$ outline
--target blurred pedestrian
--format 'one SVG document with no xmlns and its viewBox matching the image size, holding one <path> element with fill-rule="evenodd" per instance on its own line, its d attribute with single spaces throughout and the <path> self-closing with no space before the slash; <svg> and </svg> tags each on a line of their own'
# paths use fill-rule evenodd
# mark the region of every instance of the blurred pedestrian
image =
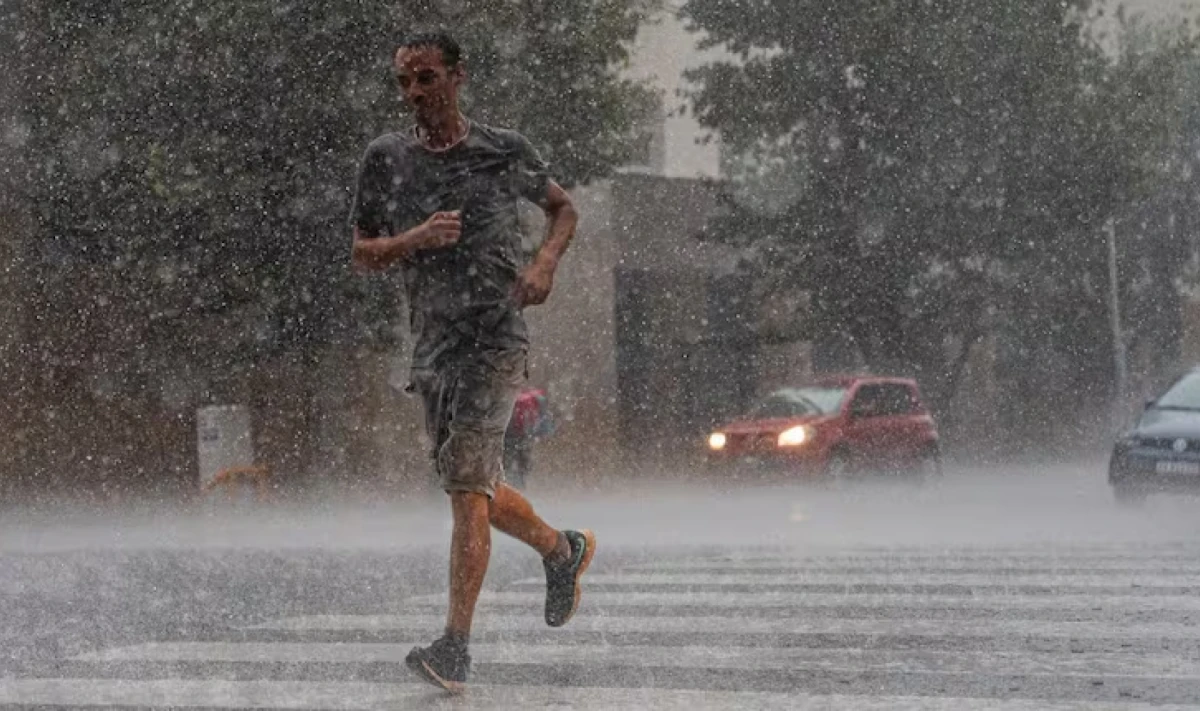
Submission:
<svg viewBox="0 0 1200 711">
<path fill-rule="evenodd" d="M 504 445 L 504 471 L 506 481 L 515 488 L 524 489 L 532 466 L 532 448 L 536 439 L 549 435 L 552 430 L 552 423 L 548 409 L 548 398 L 545 389 L 528 388 L 521 391 L 514 406 L 513 414 L 505 434 Z"/>
<path fill-rule="evenodd" d="M 453 516 L 449 606 L 444 634 L 429 646 L 413 648 L 405 663 L 423 678 L 450 691 L 460 691 L 469 673 L 468 643 L 473 616 L 490 557 L 492 526 L 530 545 L 542 555 L 547 579 L 545 621 L 552 626 L 563 626 L 578 609 L 581 577 L 593 558 L 596 540 L 589 530 L 556 530 L 539 518 L 522 494 L 502 481 L 503 439 L 515 400 L 525 380 L 528 340 L 523 308 L 544 303 L 551 290 L 555 270 L 574 233 L 577 216 L 568 194 L 548 176 L 547 167 L 522 134 L 472 122 L 459 111 L 458 92 L 468 76 L 459 45 L 443 32 L 407 37 L 395 52 L 394 67 L 401 93 L 416 122 L 411 129 L 384 135 L 371 142 L 362 159 L 353 210 L 353 263 L 361 269 L 384 269 L 399 263 L 403 271 L 415 341 L 410 386 L 423 400 L 436 469 L 443 489 L 449 494 Z M 519 197 L 539 205 L 547 217 L 547 236 L 531 260 L 524 260 L 518 216 Z"/>
</svg>

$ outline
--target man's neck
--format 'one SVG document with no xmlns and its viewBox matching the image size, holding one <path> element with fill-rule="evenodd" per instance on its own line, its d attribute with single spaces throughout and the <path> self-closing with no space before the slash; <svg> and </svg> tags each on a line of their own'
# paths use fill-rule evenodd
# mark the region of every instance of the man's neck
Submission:
<svg viewBox="0 0 1200 711">
<path fill-rule="evenodd" d="M 439 150 L 447 148 L 462 140 L 468 129 L 468 122 L 456 108 L 430 122 L 417 125 L 417 135 L 424 145 L 433 150 Z"/>
</svg>

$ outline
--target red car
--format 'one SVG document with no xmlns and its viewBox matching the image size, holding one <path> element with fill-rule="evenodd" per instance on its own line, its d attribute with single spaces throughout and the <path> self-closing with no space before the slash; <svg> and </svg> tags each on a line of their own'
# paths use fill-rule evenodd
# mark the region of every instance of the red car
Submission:
<svg viewBox="0 0 1200 711">
<path fill-rule="evenodd" d="M 825 378 L 807 386 L 777 390 L 763 399 L 744 417 L 712 431 L 707 442 L 709 461 L 716 465 L 745 461 L 780 464 L 800 472 L 834 478 L 865 471 L 907 472 L 924 478 L 941 474 L 938 434 L 933 418 L 922 403 L 916 382 L 906 378 L 848 376 Z"/>
</svg>

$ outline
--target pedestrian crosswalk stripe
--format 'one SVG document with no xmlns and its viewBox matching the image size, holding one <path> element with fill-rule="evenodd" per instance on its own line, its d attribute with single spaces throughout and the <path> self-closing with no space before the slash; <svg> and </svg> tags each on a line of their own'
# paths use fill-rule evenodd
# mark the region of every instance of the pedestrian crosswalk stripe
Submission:
<svg viewBox="0 0 1200 711">
<path fill-rule="evenodd" d="M 1099 558 L 1110 560 L 1133 558 L 1143 559 L 1186 560 L 1196 564 L 1195 554 L 1200 553 L 1200 544 L 1193 542 L 1175 545 L 1160 542 L 1095 544 L 1059 542 L 1051 546 L 1040 545 L 1038 541 L 1013 545 L 962 545 L 929 543 L 889 546 L 847 546 L 817 543 L 802 547 L 789 542 L 779 545 L 765 545 L 732 548 L 720 545 L 696 545 L 674 557 L 677 561 L 683 558 L 742 561 L 788 559 L 879 559 L 883 558 L 928 559 L 958 558 L 1040 560 L 1050 558 L 1064 559 Z"/>
<path fill-rule="evenodd" d="M 744 571 L 859 572 L 918 572 L 947 573 L 962 570 L 1002 574 L 1022 574 L 1032 572 L 1074 574 L 1082 571 L 1103 574 L 1114 571 L 1135 574 L 1152 572 L 1163 575 L 1198 576 L 1200 572 L 1199 552 L 1195 556 L 1167 559 L 1150 557 L 1116 558 L 1066 557 L 995 558 L 947 556 L 811 557 L 785 556 L 766 558 L 723 560 L 705 558 L 632 564 L 621 568 L 628 572 L 714 571 L 718 570 L 736 574 Z"/>
<path fill-rule="evenodd" d="M 1154 596 L 1108 595 L 1099 598 L 1095 595 L 1007 594 L 998 590 L 996 594 L 954 597 L 907 593 L 899 594 L 813 593 L 798 594 L 793 592 L 655 592 L 615 591 L 586 591 L 583 604 L 592 609 L 614 610 L 629 606 L 702 606 L 716 608 L 767 608 L 786 607 L 795 609 L 846 604 L 939 609 L 1034 609 L 1048 608 L 1074 610 L 1090 610 L 1102 605 L 1107 610 L 1129 612 L 1153 612 L 1169 610 L 1200 611 L 1200 596 Z M 482 605 L 518 605 L 536 607 L 544 604 L 544 592 L 531 591 L 527 592 L 484 592 L 479 599 Z M 445 604 L 446 594 L 412 596 L 410 603 L 432 605 Z"/>
<path fill-rule="evenodd" d="M 982 589 L 1024 586 L 1081 588 L 1085 587 L 1110 588 L 1125 586 L 1147 589 L 1160 588 L 1193 588 L 1187 595 L 1200 591 L 1200 575 L 1168 578 L 1150 575 L 1120 574 L 1090 575 L 1053 574 L 997 576 L 979 574 L 882 572 L 871 574 L 842 574 L 798 571 L 786 574 L 740 575 L 719 573 L 647 572 L 596 573 L 588 576 L 588 585 L 814 585 L 852 585 L 969 586 Z M 516 581 L 515 585 L 546 585 L 544 576 Z"/>
<path fill-rule="evenodd" d="M 1123 625 L 1111 623 L 1063 621 L 1055 622 L 1012 619 L 959 621 L 949 625 L 945 620 L 802 618 L 677 617 L 665 616 L 636 618 L 619 616 L 581 614 L 560 632 L 637 633 L 665 633 L 698 632 L 747 635 L 794 634 L 993 637 L 1002 636 L 1024 636 L 1078 638 L 1175 639 L 1196 640 L 1200 645 L 1200 627 L 1168 623 L 1139 622 Z M 444 622 L 444 613 L 420 615 L 324 615 L 287 618 L 243 628 L 249 630 L 289 631 L 299 633 L 326 631 L 350 631 L 375 632 L 422 630 L 436 631 Z M 535 630 L 542 626 L 541 617 L 533 615 L 485 614 L 476 619 L 473 628 L 476 633 Z"/>
<path fill-rule="evenodd" d="M 542 621 L 545 579 L 535 576 L 483 594 L 473 632 L 474 671 L 467 696 L 450 702 L 425 684 L 414 683 L 401 663 L 411 647 L 436 637 L 444 622 L 447 592 L 409 596 L 395 614 L 355 615 L 337 614 L 282 618 L 236 628 L 206 629 L 191 638 L 107 648 L 57 661 L 51 678 L 0 678 L 0 705 L 279 709 L 426 708 L 449 702 L 456 709 L 567 707 L 577 711 L 608 709 L 842 709 L 852 711 L 1140 711 L 1193 708 L 1161 704 L 1200 699 L 1200 600 L 1186 586 L 1200 581 L 1200 547 L 1174 570 L 1171 556 L 1031 556 L 1018 559 L 972 554 L 970 558 L 878 553 L 809 558 L 765 552 L 675 559 L 588 573 L 581 612 L 565 629 L 548 629 Z M 810 592 L 770 589 L 803 585 L 832 587 Z"/>
<path fill-rule="evenodd" d="M 1200 661 L 1175 655 L 1091 653 L 1070 654 L 1035 652 L 948 652 L 921 650 L 825 649 L 720 646 L 590 645 L 585 648 L 557 644 L 473 643 L 471 653 L 493 664 L 545 664 L 570 665 L 573 661 L 591 667 L 604 666 L 757 670 L 798 668 L 846 673 L 876 670 L 901 673 L 978 674 L 982 668 L 995 675 L 1046 676 L 1113 676 L 1164 679 L 1200 679 Z M 166 642 L 114 648 L 79 656 L 78 661 L 107 663 L 132 661 L 345 664 L 383 662 L 401 663 L 412 646 L 424 640 L 415 639 L 408 643 L 200 642 Z"/>
<path fill-rule="evenodd" d="M 1166 567 L 1162 564 L 1142 566 L 1124 566 L 1079 565 L 1070 567 L 1039 565 L 1014 566 L 1009 565 L 990 567 L 976 563 L 957 565 L 950 563 L 941 566 L 934 563 L 880 565 L 862 564 L 831 565 L 822 561 L 809 564 L 791 563 L 724 565 L 717 563 L 631 567 L 622 570 L 630 574 L 646 573 L 664 575 L 710 574 L 732 576 L 750 576 L 803 574 L 808 575 L 904 575 L 921 576 L 984 575 L 996 580 L 1006 580 L 1012 577 L 1043 575 L 1069 578 L 1077 576 L 1124 576 L 1133 577 L 1150 576 L 1174 581 L 1191 578 L 1200 578 L 1200 567 Z"/>
<path fill-rule="evenodd" d="M 1017 700 L 904 696 L 867 696 L 645 688 L 637 689 L 539 686 L 471 685 L 464 696 L 446 700 L 427 685 L 347 682 L 187 680 L 27 679 L 0 679 L 0 705 L 244 709 L 330 709 L 336 711 L 388 708 L 451 708 L 463 711 L 482 709 L 568 708 L 572 711 L 611 711 L 615 709 L 653 709 L 657 711 L 741 711 L 748 709 L 768 711 L 1038 711 L 1194 711 L 1194 706 L 1162 705 L 1128 702 Z"/>
<path fill-rule="evenodd" d="M 1016 558 L 1025 559 L 1097 557 L 1112 559 L 1135 556 L 1147 558 L 1170 559 L 1190 558 L 1192 563 L 1196 562 L 1195 555 L 1200 553 L 1200 545 L 1195 542 L 1117 541 L 1102 543 L 1070 542 L 1057 542 L 1052 546 L 1042 547 L 1037 540 L 1031 542 L 1005 545 L 949 544 L 928 543 L 847 547 L 836 544 L 815 544 L 810 547 L 800 548 L 790 544 L 753 546 L 722 550 L 720 546 L 694 547 L 703 552 L 693 557 L 728 560 L 744 560 L 823 557 L 828 558 L 857 559 L 888 557 L 900 557 L 913 559 L 954 557 L 999 558 Z"/>
</svg>

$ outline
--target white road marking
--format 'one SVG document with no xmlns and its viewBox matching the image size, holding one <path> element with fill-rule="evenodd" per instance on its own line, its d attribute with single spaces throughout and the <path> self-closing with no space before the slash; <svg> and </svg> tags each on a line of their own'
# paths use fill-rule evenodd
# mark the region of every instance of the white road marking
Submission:
<svg viewBox="0 0 1200 711">
<path fill-rule="evenodd" d="M 491 663 L 559 665 L 573 664 L 672 669 L 805 669 L 839 673 L 880 672 L 1008 675 L 1099 678 L 1106 676 L 1200 679 L 1200 660 L 1160 654 L 1002 652 L 855 649 L 851 650 L 728 646 L 578 645 L 509 643 L 472 643 L 472 656 Z M 109 649 L 80 656 L 77 660 L 91 662 L 217 662 L 240 663 L 309 663 L 332 664 L 386 662 L 401 663 L 413 645 L 429 641 L 415 639 L 408 643 L 196 642 L 154 643 Z"/>
</svg>

